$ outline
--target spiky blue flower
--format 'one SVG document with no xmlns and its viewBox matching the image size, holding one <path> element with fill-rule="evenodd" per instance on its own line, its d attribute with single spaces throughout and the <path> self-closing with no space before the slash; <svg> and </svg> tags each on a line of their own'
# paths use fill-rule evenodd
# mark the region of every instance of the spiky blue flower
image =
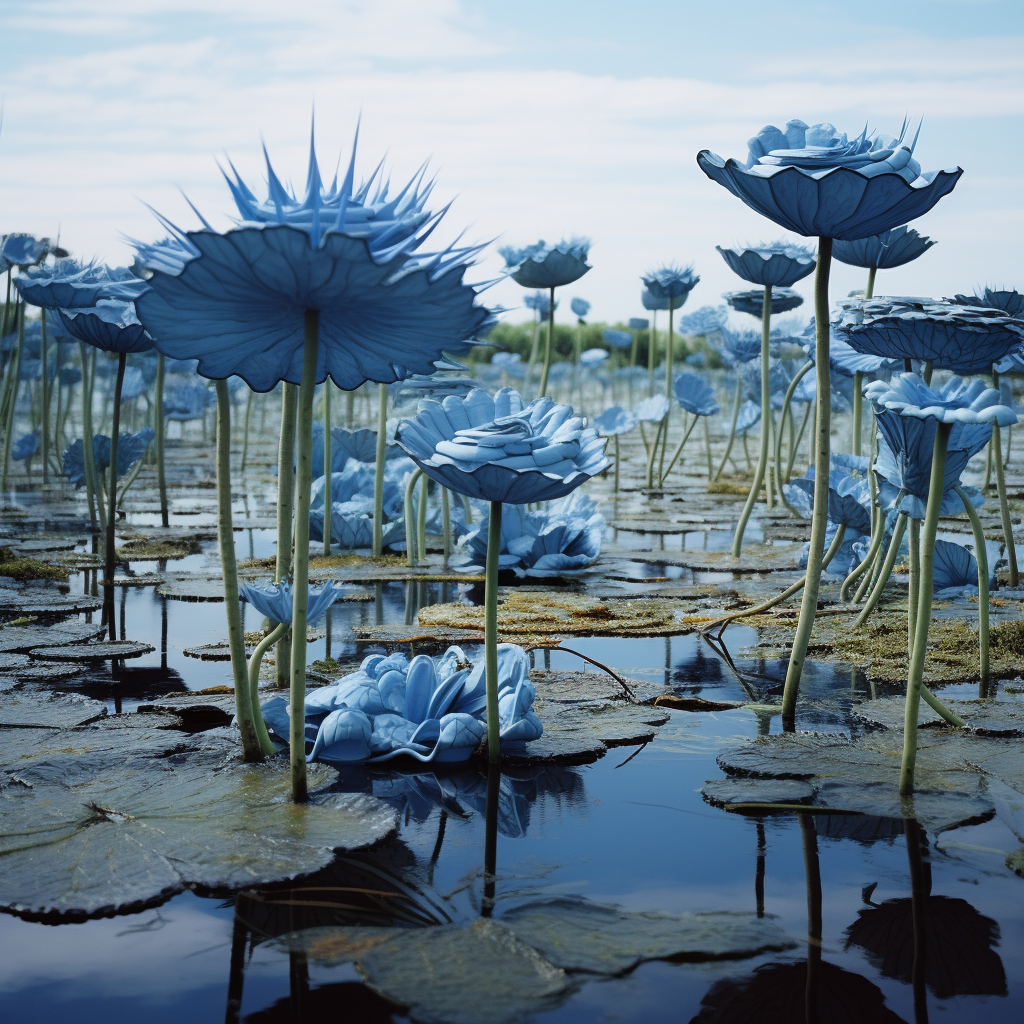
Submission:
<svg viewBox="0 0 1024 1024">
<path fill-rule="evenodd" d="M 609 465 L 604 455 L 604 440 L 567 406 L 557 405 L 548 396 L 526 405 L 518 393 L 505 387 L 493 398 L 478 389 L 464 399 L 447 397 L 442 404 L 429 399 L 421 402 L 416 418 L 401 422 L 395 439 L 428 477 L 458 493 L 483 500 L 516 504 L 547 500 L 564 496 Z"/>
<path fill-rule="evenodd" d="M 681 407 L 689 413 L 699 416 L 709 416 L 716 415 L 720 408 L 713 390 L 704 379 L 694 374 L 683 373 L 676 376 L 674 382 L 674 393 Z"/>
<path fill-rule="evenodd" d="M 524 248 L 502 247 L 499 252 L 505 260 L 507 273 L 517 283 L 526 288 L 547 289 L 567 285 L 579 279 L 592 268 L 587 262 L 590 242 L 583 238 L 575 238 L 552 245 L 542 240 Z"/>
<path fill-rule="evenodd" d="M 722 329 L 721 335 L 722 340 L 719 352 L 727 366 L 738 366 L 760 357 L 761 352 L 761 339 L 760 334 L 750 331 L 739 331 L 735 332 Z"/>
<path fill-rule="evenodd" d="M 741 248 L 715 246 L 717 250 L 729 266 L 739 277 L 755 285 L 788 288 L 814 271 L 816 263 L 816 253 L 807 247 L 779 241 Z"/>
<path fill-rule="evenodd" d="M 666 304 L 664 308 L 669 308 L 669 302 L 674 310 L 684 304 L 689 294 L 700 280 L 692 265 L 684 267 L 674 264 L 668 264 L 644 274 L 641 278 L 646 290 L 655 299 Z"/>
<path fill-rule="evenodd" d="M 976 306 L 1000 310 L 1011 316 L 1019 319 L 1024 317 L 1024 296 L 1016 290 L 1002 289 L 993 289 L 986 286 L 981 292 L 971 296 L 960 294 L 955 295 L 955 301 L 961 305 L 968 306 Z"/>
<path fill-rule="evenodd" d="M 904 265 L 916 259 L 936 243 L 933 239 L 918 233 L 915 229 L 905 226 L 901 226 L 867 237 L 850 241 L 837 240 L 833 247 L 833 257 L 842 263 L 867 269 L 890 269 Z"/>
<path fill-rule="evenodd" d="M 829 361 L 831 369 L 846 377 L 853 377 L 856 372 L 868 375 L 885 370 L 897 369 L 902 365 L 898 361 L 860 352 L 838 337 L 834 329 L 830 326 Z M 809 359 L 814 360 L 815 356 L 816 320 L 812 317 L 802 336 L 802 346 Z"/>
<path fill-rule="evenodd" d="M 739 312 L 743 312 L 761 318 L 763 311 L 764 291 L 762 287 L 757 289 L 736 291 L 723 293 L 723 297 L 727 303 Z M 771 291 L 771 311 L 772 315 L 794 309 L 803 304 L 804 300 L 802 296 L 790 288 L 773 287 Z"/>
<path fill-rule="evenodd" d="M 270 391 L 279 381 L 300 382 L 306 311 L 318 312 L 319 336 L 316 382 L 329 376 L 342 390 L 352 390 L 368 380 L 389 383 L 415 373 L 430 374 L 444 351 L 464 352 L 491 319 L 490 311 L 476 304 L 476 290 L 462 279 L 480 247 L 451 245 L 437 252 L 420 251 L 444 213 L 433 215 L 424 208 L 432 186 L 423 184 L 422 171 L 392 197 L 378 170 L 359 188 L 353 187 L 355 147 L 343 182 L 323 187 L 312 139 L 305 193 L 301 198 L 285 188 L 267 160 L 268 197 L 259 201 L 233 169 L 227 179 L 242 219 L 237 227 L 220 234 L 204 221 L 201 230 L 185 232 L 164 221 L 190 255 L 179 270 L 171 262 L 151 261 L 148 289 L 136 303 L 140 317 L 165 355 L 199 359 L 199 373 L 217 380 L 238 374 L 254 391 Z"/>
<path fill-rule="evenodd" d="M 783 131 L 769 124 L 750 140 L 748 156 L 744 164 L 704 150 L 697 154 L 697 163 L 707 176 L 727 188 L 747 205 L 779 225 L 798 234 L 853 241 L 897 227 L 923 215 L 952 190 L 962 173 L 962 168 L 923 173 L 913 154 L 917 139 L 906 141 L 906 121 L 897 139 L 880 133 L 869 135 L 866 129 L 852 140 L 829 124 L 808 125 L 798 120 L 790 120 Z"/>
</svg>

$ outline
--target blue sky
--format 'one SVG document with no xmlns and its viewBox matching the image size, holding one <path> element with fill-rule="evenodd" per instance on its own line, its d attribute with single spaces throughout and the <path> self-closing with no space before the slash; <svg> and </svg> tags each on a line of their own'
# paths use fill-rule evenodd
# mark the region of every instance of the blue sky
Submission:
<svg viewBox="0 0 1024 1024">
<path fill-rule="evenodd" d="M 56 233 L 78 254 L 123 262 L 130 254 L 122 235 L 151 239 L 160 233 L 146 202 L 185 226 L 196 225 L 179 188 L 215 223 L 225 224 L 231 208 L 215 162 L 227 152 L 250 182 L 262 183 L 261 134 L 281 175 L 303 181 L 311 110 L 316 105 L 318 148 L 329 167 L 346 151 L 359 113 L 363 113 L 360 166 L 368 171 L 384 153 L 399 179 L 428 158 L 438 175 L 438 201 L 456 200 L 446 220 L 450 234 L 514 244 L 580 233 L 593 238 L 593 271 L 571 291 L 593 300 L 595 317 L 613 319 L 638 314 L 639 273 L 666 260 L 695 263 L 702 278 L 690 305 L 716 304 L 722 291 L 739 286 L 713 247 L 783 234 L 700 174 L 693 157 L 701 147 L 738 157 L 757 128 L 796 117 L 856 132 L 865 124 L 896 133 L 905 114 L 925 118 L 918 154 L 925 169 L 961 165 L 966 172 L 955 192 L 915 226 L 940 242 L 917 263 L 879 278 L 883 291 L 941 295 L 987 283 L 1022 286 L 1021 239 L 1024 228 L 1024 3 L 1001 0 L 892 0 L 697 3 L 527 0 L 295 0 L 5 0 L 0 7 L 0 91 L 5 113 L 0 142 L 0 229 Z M 862 285 L 860 272 L 840 266 L 833 275 L 836 295 Z M 522 300 L 518 287 L 504 282 L 489 294 L 510 308 Z M 493 247 L 480 270 L 481 279 L 501 268 Z"/>
</svg>

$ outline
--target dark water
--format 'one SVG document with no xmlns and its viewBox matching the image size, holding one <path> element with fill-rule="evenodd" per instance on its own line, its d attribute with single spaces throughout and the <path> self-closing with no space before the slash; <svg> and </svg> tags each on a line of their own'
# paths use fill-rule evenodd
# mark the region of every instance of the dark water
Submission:
<svg viewBox="0 0 1024 1024">
<path fill-rule="evenodd" d="M 838 816 L 746 818 L 711 808 L 699 795 L 704 780 L 719 777 L 716 752 L 780 724 L 740 710 L 700 715 L 678 713 L 647 746 L 614 748 L 595 764 L 518 773 L 504 780 L 506 800 L 497 841 L 493 918 L 540 895 L 574 895 L 635 911 L 737 910 L 769 914 L 801 944 L 788 953 L 706 964 L 649 962 L 618 978 L 587 977 L 562 1004 L 535 1019 L 553 1021 L 689 1021 L 701 1014 L 704 999 L 707 1021 L 803 1020 L 785 1008 L 802 1003 L 807 956 L 824 963 L 816 969 L 832 1003 L 823 1020 L 984 1021 L 989 1024 L 1024 1021 L 1024 883 L 1005 868 L 1004 856 L 1020 844 L 998 819 L 934 836 L 905 835 L 900 822 L 875 822 L 865 833 Z M 138 914 L 55 927 L 0 915 L 0 997 L 4 1021 L 165 1022 L 334 1020 L 401 1021 L 408 1018 L 365 986 L 353 965 L 327 969 L 264 941 L 281 923 L 256 927 L 246 901 L 186 893 Z M 349 884 L 370 866 L 414 886 L 432 916 L 468 922 L 489 905 L 484 883 L 485 777 L 467 772 L 448 781 L 464 794 L 461 815 L 425 800 L 430 778 L 414 794 L 402 777 L 356 769 L 343 780 L 348 788 L 391 794 L 403 812 L 398 839 L 305 884 Z M 130 663 L 121 683 L 99 672 L 82 689 L 125 710 L 177 687 L 196 689 L 229 681 L 229 665 L 186 658 L 182 648 L 222 639 L 220 606 L 162 599 L 150 588 L 119 591 L 129 638 L 153 642 L 158 652 Z M 716 700 L 739 700 L 780 687 L 784 665 L 735 659 L 744 683 L 720 655 L 694 637 L 647 639 L 579 638 L 567 643 L 630 675 Z M 456 587 L 383 585 L 376 600 L 334 606 L 330 650 L 335 658 L 360 658 L 367 649 L 346 641 L 349 624 L 405 621 L 413 605 L 460 597 Z M 818 704 L 805 711 L 798 727 L 849 732 L 848 708 L 872 694 L 857 672 L 832 666 L 810 666 L 805 693 Z M 912 938 L 908 947 L 912 878 L 944 917 L 919 957 L 915 1004 Z M 731 983 L 750 981 L 757 970 L 753 1015 L 724 1009 Z M 867 914 L 893 914 L 893 924 L 865 948 L 850 929 Z M 737 626 L 725 636 L 732 653 L 750 645 L 754 632 Z M 559 650 L 549 656 L 550 668 L 582 668 L 580 659 Z M 382 923 L 369 906 L 349 912 L 346 923 Z M 327 636 L 310 646 L 310 661 L 327 654 Z M 253 553 L 263 554 L 270 538 L 254 536 Z M 248 536 L 239 535 L 239 555 L 247 555 Z"/>
</svg>

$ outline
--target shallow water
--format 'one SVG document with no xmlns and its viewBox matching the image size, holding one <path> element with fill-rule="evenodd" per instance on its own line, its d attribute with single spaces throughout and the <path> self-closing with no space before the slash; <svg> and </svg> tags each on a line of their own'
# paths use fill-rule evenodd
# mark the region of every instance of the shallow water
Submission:
<svg viewBox="0 0 1024 1024">
<path fill-rule="evenodd" d="M 689 1021 L 698 1015 L 712 985 L 750 978 L 759 965 L 799 963 L 807 957 L 808 901 L 820 872 L 823 960 L 877 987 L 889 1011 L 906 1021 L 926 1019 L 908 975 L 900 979 L 907 935 L 894 929 L 874 955 L 849 942 L 848 930 L 863 910 L 911 894 L 907 841 L 899 824 L 888 823 L 871 842 L 857 840 L 848 818 L 772 816 L 755 820 L 712 808 L 699 795 L 703 781 L 720 776 L 715 753 L 759 732 L 779 730 L 779 721 L 737 710 L 712 714 L 677 713 L 645 746 L 618 747 L 593 764 L 522 773 L 507 781 L 513 798 L 499 824 L 493 918 L 540 895 L 575 895 L 634 911 L 759 911 L 772 916 L 800 945 L 786 953 L 710 963 L 647 962 L 621 977 L 577 975 L 578 986 L 557 1005 L 533 1018 L 548 1021 Z M 354 966 L 328 967 L 275 945 L 251 927 L 232 894 L 183 894 L 141 913 L 56 927 L 0 915 L 0 991 L 6 1020 L 165 1021 L 407 1020 L 400 1011 L 365 986 Z M 1004 856 L 1019 845 L 1008 827 L 996 820 L 926 838 L 923 856 L 931 872 L 931 894 L 958 900 L 954 931 L 926 951 L 940 980 L 927 991 L 926 1012 L 943 1021 L 1015 1022 L 1024 1018 L 1024 903 L 1020 880 L 1005 867 Z M 129 638 L 153 643 L 157 652 L 129 663 L 120 683 L 104 668 L 83 689 L 121 711 L 176 688 L 197 689 L 230 682 L 229 664 L 185 658 L 182 648 L 221 640 L 224 631 L 218 605 L 161 599 L 152 588 L 125 588 L 117 594 Z M 406 795 L 398 838 L 361 857 L 394 873 L 456 922 L 468 922 L 488 906 L 484 885 L 485 815 L 464 800 L 461 815 Z M 565 644 L 632 676 L 714 700 L 741 700 L 780 689 L 785 664 L 735 657 L 755 640 L 754 630 L 738 625 L 725 634 L 736 669 L 696 636 L 645 639 L 577 638 Z M 331 623 L 331 654 L 356 660 L 372 646 L 346 641 L 350 624 L 406 622 L 409 600 L 422 604 L 469 593 L 438 584 L 382 585 L 379 600 L 334 605 Z M 858 672 L 843 666 L 810 665 L 798 727 L 850 732 L 849 707 L 873 695 Z M 395 774 L 346 769 L 342 787 L 383 793 L 408 780 Z M 579 670 L 583 663 L 567 651 L 534 652 L 536 667 Z M 994 923 L 988 943 L 962 925 L 980 916 Z M 453 781 L 479 792 L 484 777 L 465 772 Z M 327 654 L 327 635 L 310 645 L 310 662 Z M 844 996 L 857 1021 L 873 1019 Z M 850 979 L 831 973 L 838 997 Z M 705 1021 L 742 1019 L 709 1011 Z M 358 910 L 347 913 L 346 924 L 363 921 Z M 212 556 L 190 555 L 196 568 Z M 249 539 L 237 536 L 241 556 Z"/>
</svg>

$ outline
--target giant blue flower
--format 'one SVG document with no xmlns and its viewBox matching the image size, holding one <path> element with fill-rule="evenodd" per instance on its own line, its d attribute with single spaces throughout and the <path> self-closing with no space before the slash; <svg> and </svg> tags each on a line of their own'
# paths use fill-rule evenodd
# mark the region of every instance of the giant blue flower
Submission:
<svg viewBox="0 0 1024 1024">
<path fill-rule="evenodd" d="M 137 433 L 120 432 L 118 436 L 117 469 L 118 478 L 124 476 L 142 457 L 146 449 L 156 435 L 153 429 L 147 427 Z M 63 454 L 62 461 L 64 476 L 78 489 L 86 484 L 83 441 L 80 437 L 70 444 Z M 94 466 L 97 472 L 104 472 L 109 469 L 111 445 L 109 436 L 98 434 L 93 437 Z"/>
<path fill-rule="evenodd" d="M 769 401 L 773 409 L 780 409 L 783 404 L 785 393 L 792 378 L 785 365 L 780 359 L 772 359 L 769 363 L 768 381 L 769 389 Z M 746 386 L 746 391 L 748 398 L 762 405 L 762 376 L 760 364 L 752 362 L 743 367 L 742 371 Z"/>
<path fill-rule="evenodd" d="M 833 468 L 829 475 L 828 517 L 830 524 L 845 526 L 855 534 L 862 536 L 871 534 L 871 498 L 869 482 L 865 476 L 855 476 L 843 468 Z M 788 484 L 782 486 L 791 503 L 804 518 L 810 518 L 812 513 L 815 473 L 815 469 L 811 465 L 804 476 L 795 478 Z"/>
<path fill-rule="evenodd" d="M 395 439 L 428 477 L 458 493 L 488 501 L 516 504 L 547 500 L 564 496 L 609 465 L 604 455 L 604 440 L 567 406 L 557 405 L 549 398 L 538 399 L 526 406 L 516 391 L 504 387 L 492 398 L 479 389 L 463 399 L 448 396 L 441 404 L 432 400 L 422 401 L 416 418 L 401 422 Z"/>
<path fill-rule="evenodd" d="M 749 331 L 742 331 L 734 332 L 723 329 L 721 336 L 722 340 L 719 352 L 727 366 L 738 366 L 759 357 L 761 353 L 761 339 L 760 334 Z"/>
<path fill-rule="evenodd" d="M 959 374 L 989 372 L 994 363 L 1024 342 L 1024 324 L 1001 311 L 936 300 L 898 297 L 888 297 L 851 304 L 841 312 L 833 326 L 836 337 L 860 352 L 888 358 L 929 360 L 938 368 L 949 369 Z"/>
<path fill-rule="evenodd" d="M 780 241 L 756 246 L 729 248 L 715 247 L 728 265 L 739 277 L 755 285 L 788 288 L 814 271 L 816 263 L 815 253 L 810 248 Z"/>
<path fill-rule="evenodd" d="M 764 289 L 752 289 L 723 293 L 723 297 L 727 303 L 739 312 L 743 312 L 761 318 L 763 310 Z M 790 288 L 774 287 L 771 290 L 771 314 L 775 314 L 794 309 L 803 304 L 803 297 Z"/>
<path fill-rule="evenodd" d="M 679 319 L 679 329 L 682 334 L 693 336 L 706 335 L 719 332 L 724 328 L 728 320 L 728 308 L 724 306 L 703 306 Z"/>
<path fill-rule="evenodd" d="M 750 142 L 745 164 L 702 150 L 696 159 L 703 172 L 768 219 L 797 234 L 853 241 L 897 227 L 923 215 L 952 190 L 962 173 L 962 168 L 923 173 L 913 155 L 916 141 L 906 142 L 906 123 L 898 138 L 864 132 L 852 140 L 829 124 L 809 126 L 798 120 L 790 120 L 783 131 L 774 126 L 766 126 Z"/>
<path fill-rule="evenodd" d="M 688 412 L 697 416 L 709 416 L 716 415 L 720 408 L 713 389 L 708 385 L 704 379 L 694 374 L 683 373 L 675 376 L 674 387 L 674 394 L 681 407 Z"/>
<path fill-rule="evenodd" d="M 60 309 L 60 316 L 67 331 L 75 337 L 99 349 L 120 354 L 142 352 L 153 348 L 153 340 L 139 321 L 133 303 L 129 301 L 111 300 L 99 300 L 95 304 L 85 308 Z"/>
<path fill-rule="evenodd" d="M 164 402 L 164 415 L 169 420 L 183 422 L 203 418 L 210 407 L 217 402 L 215 394 L 207 385 L 200 383 L 192 383 L 169 388 L 165 391 Z"/>
<path fill-rule="evenodd" d="M 69 258 L 28 270 L 18 278 L 16 283 L 23 298 L 31 304 L 49 309 L 88 307 L 95 306 L 101 299 L 115 299 L 123 302 L 134 300 L 145 288 L 145 284 L 124 268 L 110 268 L 101 264 L 83 265 Z"/>
<path fill-rule="evenodd" d="M 550 578 L 581 570 L 594 563 L 599 558 L 605 521 L 592 500 L 577 492 L 551 504 L 545 509 L 530 512 L 522 505 L 504 505 L 502 512 L 499 569 L 512 571 L 519 577 Z M 468 562 L 461 568 L 467 571 L 484 572 L 488 542 L 489 517 L 486 513 L 481 522 L 468 532 L 460 543 L 460 547 L 467 552 Z"/>
<path fill-rule="evenodd" d="M 842 263 L 867 269 L 890 269 L 904 265 L 916 259 L 936 243 L 933 239 L 918 233 L 915 229 L 905 226 L 901 226 L 856 240 L 838 240 L 833 247 L 833 256 Z"/>
<path fill-rule="evenodd" d="M 549 245 L 542 240 L 525 248 L 504 247 L 499 250 L 506 262 L 506 270 L 515 282 L 526 288 L 549 289 L 566 285 L 578 280 L 592 268 L 587 262 L 590 241 L 581 237 Z"/>
<path fill-rule="evenodd" d="M 199 361 L 199 373 L 216 380 L 239 375 L 255 391 L 269 391 L 281 380 L 300 383 L 306 311 L 317 311 L 319 336 L 316 382 L 330 376 L 342 390 L 352 390 L 368 380 L 389 383 L 414 373 L 430 374 L 444 351 L 465 352 L 492 316 L 475 302 L 476 290 L 462 281 L 467 266 L 480 248 L 451 246 L 433 254 L 418 251 L 439 220 L 423 208 L 429 193 L 418 176 L 393 197 L 375 176 L 357 189 L 353 186 L 355 147 L 344 182 L 324 188 L 312 144 L 304 196 L 300 198 L 284 188 L 267 159 L 269 197 L 259 202 L 237 174 L 228 180 L 242 220 L 237 227 L 221 234 L 206 225 L 198 231 L 173 230 L 186 259 L 179 265 L 156 245 L 144 258 L 152 274 L 147 291 L 136 301 L 139 316 L 166 355 Z"/>
</svg>

